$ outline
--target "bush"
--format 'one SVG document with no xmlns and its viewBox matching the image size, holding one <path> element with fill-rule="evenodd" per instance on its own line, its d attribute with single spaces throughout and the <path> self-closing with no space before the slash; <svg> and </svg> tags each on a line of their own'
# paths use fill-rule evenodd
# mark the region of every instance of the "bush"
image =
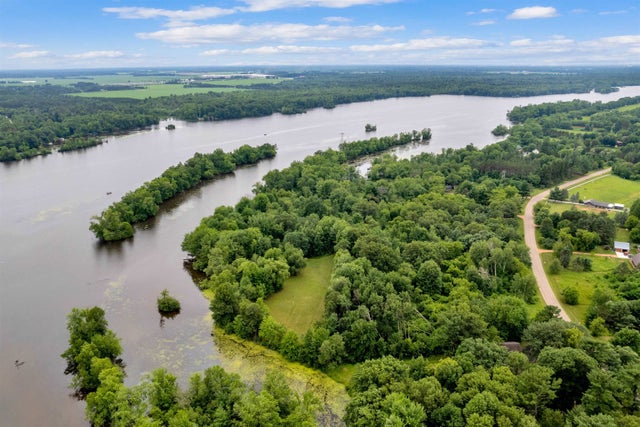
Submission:
<svg viewBox="0 0 640 427">
<path fill-rule="evenodd" d="M 581 257 L 579 256 L 572 260 L 571 259 L 570 265 L 571 269 L 578 272 L 587 271 L 592 271 L 592 263 L 591 259 L 585 257 Z"/>
<path fill-rule="evenodd" d="M 562 266 L 560 262 L 557 258 L 554 258 L 551 263 L 549 267 L 549 273 L 553 275 L 556 275 L 560 273 L 562 269 Z"/>
<path fill-rule="evenodd" d="M 161 296 L 157 299 L 157 303 L 158 311 L 163 314 L 171 314 L 178 313 L 181 307 L 179 301 L 171 296 L 169 294 L 167 289 L 162 291 Z"/>
<path fill-rule="evenodd" d="M 565 288 L 562 290 L 562 294 L 564 298 L 566 304 L 571 305 L 577 305 L 578 303 L 579 297 L 579 293 L 578 291 L 575 287 L 572 286 Z"/>
</svg>

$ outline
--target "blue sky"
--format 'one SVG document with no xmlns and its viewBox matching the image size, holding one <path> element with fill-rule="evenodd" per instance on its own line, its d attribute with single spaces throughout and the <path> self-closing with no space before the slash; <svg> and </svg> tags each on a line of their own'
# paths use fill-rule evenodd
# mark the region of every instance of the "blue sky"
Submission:
<svg viewBox="0 0 640 427">
<path fill-rule="evenodd" d="M 219 1 L 122 0 L 0 0 L 0 70 L 20 69 L 181 66 L 405 64 L 428 65 L 640 65 L 640 2 L 636 0 L 558 0 L 545 2 L 492 0 L 442 1 L 418 0 L 226 0 Z"/>
</svg>

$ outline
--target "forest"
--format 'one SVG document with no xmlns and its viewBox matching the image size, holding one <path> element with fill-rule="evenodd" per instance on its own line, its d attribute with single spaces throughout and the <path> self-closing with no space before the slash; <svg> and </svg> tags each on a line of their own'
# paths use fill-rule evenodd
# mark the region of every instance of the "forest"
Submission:
<svg viewBox="0 0 640 427">
<path fill-rule="evenodd" d="M 640 307 L 637 292 L 628 292 L 640 275 L 628 270 L 616 285 L 604 288 L 594 298 L 587 318 L 576 324 L 560 320 L 554 307 L 536 307 L 537 292 L 518 218 L 524 199 L 536 188 L 547 187 L 607 165 L 636 164 L 640 145 L 639 98 L 593 105 L 578 101 L 518 109 L 508 139 L 480 150 L 472 146 L 400 160 L 388 154 L 375 159 L 366 178 L 357 173 L 342 151 L 326 150 L 282 170 L 269 172 L 255 188 L 253 199 L 245 198 L 234 207 L 221 207 L 184 238 L 183 249 L 193 255 L 193 267 L 208 275 L 199 285 L 214 292 L 211 308 L 216 327 L 279 351 L 285 358 L 324 370 L 344 363 L 359 364 L 349 386 L 352 399 L 344 419 L 347 425 L 428 425 L 432 426 L 507 425 L 633 426 L 640 422 L 638 376 L 640 372 Z M 304 259 L 327 254 L 334 255 L 334 266 L 323 317 L 301 337 L 272 319 L 264 301 L 304 265 Z M 575 224 L 604 241 L 610 241 L 612 221 L 596 218 L 575 219 Z M 599 339 L 587 327 L 596 319 L 609 330 L 610 341 Z M 504 342 L 518 343 L 523 352 L 506 350 Z M 610 145 L 610 137 L 622 143 Z"/>
<path fill-rule="evenodd" d="M 447 94 L 514 97 L 556 93 L 610 92 L 621 86 L 640 85 L 640 69 L 633 67 L 628 68 L 564 69 L 541 68 L 528 73 L 521 73 L 516 70 L 489 68 L 423 67 L 393 67 L 371 68 L 364 72 L 346 67 L 341 69 L 311 70 L 268 70 L 275 76 L 288 78 L 277 84 L 243 84 L 237 91 L 151 98 L 140 100 L 121 98 L 117 99 L 89 98 L 70 96 L 85 90 L 92 92 L 96 90 L 95 85 L 64 86 L 47 84 L 26 86 L 0 85 L 0 161 L 13 161 L 50 153 L 52 149 L 64 141 L 68 147 L 82 148 L 87 145 L 74 140 L 100 140 L 94 138 L 145 128 L 169 117 L 190 121 L 207 120 L 221 120 L 265 116 L 276 113 L 291 114 L 302 113 L 313 108 L 332 108 L 336 105 L 395 97 L 424 96 Z"/>
<path fill-rule="evenodd" d="M 640 273 L 629 268 L 614 271 L 593 297 L 586 317 L 575 323 L 559 319 L 557 308 L 540 304 L 519 217 L 525 199 L 535 191 L 610 165 L 618 175 L 633 179 L 640 159 L 640 97 L 603 104 L 578 101 L 514 108 L 507 139 L 481 149 L 472 146 L 402 159 L 387 153 L 373 159 L 366 177 L 357 172 L 352 161 L 383 146 L 378 138 L 319 152 L 284 169 L 271 171 L 254 188 L 254 196 L 218 209 L 184 238 L 182 248 L 191 255 L 191 266 L 206 276 L 198 285 L 213 294 L 210 307 L 216 327 L 279 352 L 285 358 L 323 371 L 352 364 L 356 369 L 347 387 L 351 398 L 343 418 L 347 426 L 622 426 L 640 426 Z M 237 377 L 215 367 L 192 377 L 187 390 L 180 390 L 172 373 L 157 369 L 136 387 L 123 386 L 124 365 L 118 338 L 107 327 L 103 311 L 95 309 L 74 309 L 68 317 L 69 348 L 63 355 L 73 376 L 72 387 L 87 399 L 86 416 L 95 426 L 314 425 L 317 405 L 312 396 L 293 393 L 279 374 L 269 373 L 261 388 L 243 385 Z M 332 255 L 333 267 L 322 318 L 301 336 L 274 320 L 265 301 L 305 267 L 307 258 Z M 538 208 L 537 219 L 551 247 L 566 241 L 587 246 L 611 241 L 616 219 L 572 213 L 555 216 Z M 628 220 L 638 213 L 634 205 L 623 223 L 633 229 L 639 224 Z M 427 128 L 408 137 L 430 135 Z"/>
</svg>

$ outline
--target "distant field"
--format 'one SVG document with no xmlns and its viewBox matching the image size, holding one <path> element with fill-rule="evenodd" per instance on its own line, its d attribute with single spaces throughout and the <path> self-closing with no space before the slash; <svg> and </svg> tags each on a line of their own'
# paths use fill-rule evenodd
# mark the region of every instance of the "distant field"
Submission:
<svg viewBox="0 0 640 427">
<path fill-rule="evenodd" d="M 640 198 L 640 182 L 627 180 L 614 175 L 609 175 L 604 177 L 573 188 L 569 192 L 570 196 L 578 192 L 581 200 L 592 199 L 614 203 L 622 203 L 626 207 L 630 207 L 634 200 Z"/>
<path fill-rule="evenodd" d="M 618 108 L 619 111 L 623 112 L 635 110 L 640 108 L 640 104 L 636 104 L 632 105 L 629 105 Z"/>
<path fill-rule="evenodd" d="M 214 85 L 204 88 L 185 88 L 180 84 L 158 84 L 146 86 L 144 89 L 130 89 L 113 91 L 89 92 L 74 94 L 74 96 L 87 97 L 114 98 L 124 98 L 143 99 L 151 97 L 158 97 L 174 95 L 181 95 L 214 92 L 225 92 L 242 90 L 242 89 L 222 87 L 217 87 Z"/>
<path fill-rule="evenodd" d="M 278 322 L 301 335 L 305 333 L 314 322 L 322 318 L 324 311 L 324 298 L 328 288 L 333 266 L 333 256 L 325 256 L 308 260 L 307 265 L 298 275 L 285 281 L 283 289 L 266 300 L 266 304 L 269 308 L 271 316 Z"/>
<path fill-rule="evenodd" d="M 113 91 L 85 92 L 73 95 L 84 97 L 144 99 L 151 97 L 156 97 L 214 92 L 222 92 L 235 91 L 256 84 L 277 84 L 290 79 L 278 78 L 264 78 L 260 77 L 246 78 L 222 78 L 211 80 L 197 80 L 196 83 L 207 85 L 203 87 L 184 88 L 182 83 L 176 84 L 165 84 L 165 82 L 195 78 L 205 74 L 209 76 L 235 74 L 233 73 L 213 73 L 154 75 L 135 75 L 127 73 L 115 73 L 117 74 L 93 75 L 71 75 L 65 78 L 57 76 L 44 76 L 32 77 L 28 76 L 12 77 L 0 77 L 0 87 L 5 86 L 42 85 L 47 84 L 65 86 L 69 86 L 79 83 L 90 83 L 100 85 L 123 85 L 122 90 Z M 131 89 L 126 85 L 133 85 L 144 86 L 144 89 Z"/>
<path fill-rule="evenodd" d="M 563 269 L 561 273 L 557 275 L 548 274 L 548 267 L 553 259 L 553 253 L 542 253 L 541 255 L 544 267 L 549 281 L 554 292 L 558 297 L 562 306 L 573 321 L 581 323 L 584 323 L 586 312 L 591 300 L 596 284 L 605 284 L 608 282 L 603 277 L 606 273 L 611 271 L 621 263 L 630 261 L 611 257 L 607 257 L 592 255 L 586 255 L 586 257 L 592 260 L 592 272 L 579 272 Z M 579 304 L 571 306 L 563 303 L 562 290 L 569 286 L 574 286 L 579 292 Z"/>
</svg>

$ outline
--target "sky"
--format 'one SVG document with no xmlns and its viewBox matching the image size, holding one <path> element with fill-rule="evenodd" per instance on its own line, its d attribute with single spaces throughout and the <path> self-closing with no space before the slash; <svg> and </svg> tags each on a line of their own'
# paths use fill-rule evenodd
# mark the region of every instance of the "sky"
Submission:
<svg viewBox="0 0 640 427">
<path fill-rule="evenodd" d="M 219 1 L 153 0 L 0 0 L 0 70 L 80 68 L 275 65 L 480 65 L 501 66 L 640 65 L 640 0 L 556 0 L 546 1 L 466 0 L 223 0 Z"/>
</svg>

